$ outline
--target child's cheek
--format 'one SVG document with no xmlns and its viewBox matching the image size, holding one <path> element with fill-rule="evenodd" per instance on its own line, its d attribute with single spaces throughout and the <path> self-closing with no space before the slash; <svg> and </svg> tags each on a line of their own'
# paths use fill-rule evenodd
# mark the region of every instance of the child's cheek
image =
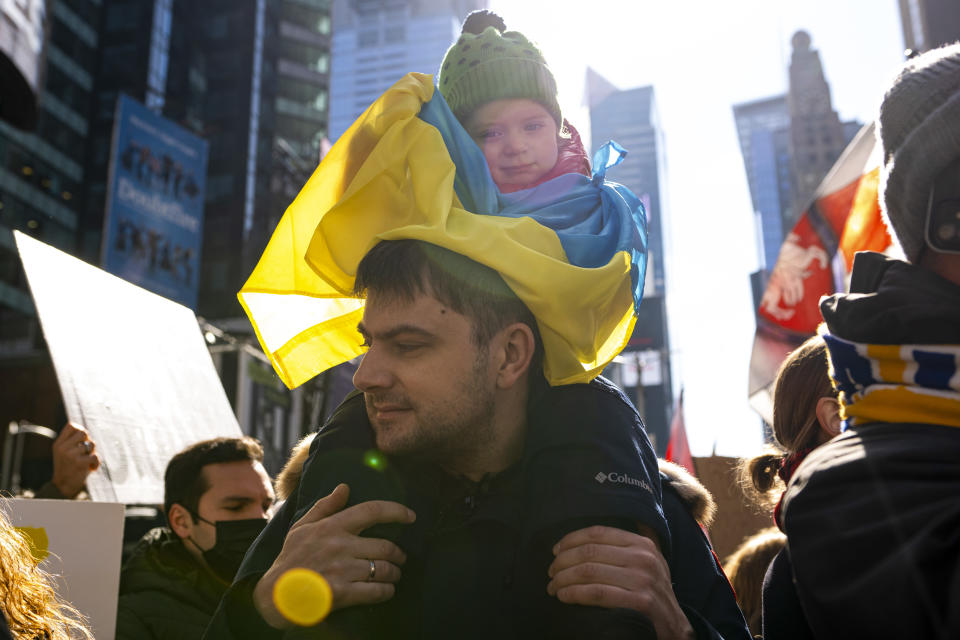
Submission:
<svg viewBox="0 0 960 640">
<path fill-rule="evenodd" d="M 489 166 L 494 166 L 497 154 L 496 149 L 496 145 L 488 142 L 480 145 L 483 154 L 486 161 Z"/>
</svg>

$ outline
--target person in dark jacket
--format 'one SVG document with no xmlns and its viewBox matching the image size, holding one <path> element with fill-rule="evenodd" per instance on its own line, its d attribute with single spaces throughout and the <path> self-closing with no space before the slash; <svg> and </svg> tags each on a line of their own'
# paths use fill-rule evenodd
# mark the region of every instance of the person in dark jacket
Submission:
<svg viewBox="0 0 960 640">
<path fill-rule="evenodd" d="M 228 584 L 203 566 L 189 553 L 179 537 L 166 527 L 158 527 L 148 532 L 139 542 L 123 568 L 118 616 L 117 638 L 200 638 Z"/>
<path fill-rule="evenodd" d="M 676 602 L 689 621 L 698 640 L 729 640 L 749 638 L 747 626 L 735 595 L 704 531 L 710 528 L 716 513 L 716 505 L 712 495 L 697 479 L 679 465 L 660 459 L 658 463 L 663 491 L 663 508 L 670 534 L 671 555 L 666 565 L 670 578 L 664 584 L 672 584 L 673 594 L 669 599 Z M 572 533 L 564 539 L 568 542 L 577 535 L 595 545 L 609 544 L 608 550 L 616 554 L 609 557 L 607 562 L 640 580 L 645 572 L 633 571 L 646 541 L 642 536 L 611 527 L 595 526 Z M 288 461 L 274 481 L 278 500 L 285 500 L 297 490 L 310 447 L 316 435 L 311 434 L 300 441 L 294 448 Z M 626 593 L 621 589 L 598 590 L 597 606 L 624 606 L 622 599 Z M 559 559 L 555 559 L 550 572 L 553 577 Z M 562 540 L 554 549 L 556 555 L 564 545 Z"/>
<path fill-rule="evenodd" d="M 882 147 L 881 202 L 886 224 L 905 254 L 906 262 L 874 253 L 857 254 L 851 276 L 850 293 L 831 296 L 820 303 L 826 326 L 821 332 L 828 346 L 833 381 L 839 390 L 845 426 L 843 433 L 809 455 L 794 475 L 783 502 L 783 516 L 798 594 L 813 633 L 816 638 L 960 638 L 960 319 L 960 77 L 960 44 L 925 52 L 906 63 L 887 92 L 880 109 L 878 135 Z"/>
<path fill-rule="evenodd" d="M 165 472 L 165 511 L 170 527 L 153 529 L 142 538 L 122 569 L 116 638 L 120 640 L 187 640 L 200 638 L 227 587 L 232 581 L 246 550 L 265 525 L 274 497 L 269 478 L 262 465 L 263 453 L 260 443 L 249 437 L 212 439 L 192 445 L 172 458 Z"/>
</svg>

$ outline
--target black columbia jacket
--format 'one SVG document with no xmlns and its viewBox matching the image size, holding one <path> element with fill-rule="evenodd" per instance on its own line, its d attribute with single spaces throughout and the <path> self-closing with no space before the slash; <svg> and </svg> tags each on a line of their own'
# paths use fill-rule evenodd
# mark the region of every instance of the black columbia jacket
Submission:
<svg viewBox="0 0 960 640">
<path fill-rule="evenodd" d="M 252 547 L 204 637 L 212 640 L 241 638 L 434 639 L 462 638 L 541 639 L 621 638 L 635 640 L 655 637 L 650 622 L 636 611 L 567 605 L 546 593 L 553 546 L 564 534 L 595 523 L 635 530 L 638 522 L 653 528 L 667 547 L 671 541 L 661 506 L 661 489 L 656 460 L 637 413 L 617 388 L 601 379 L 590 384 L 564 386 L 561 394 L 544 386 L 531 391 L 525 449 L 521 460 L 508 470 L 477 483 L 452 477 L 431 464 L 377 454 L 386 464 L 364 464 L 375 445 L 360 393 L 348 396 L 315 439 L 299 486 Z M 395 541 L 408 554 L 396 595 L 386 603 L 337 610 L 316 627 L 282 632 L 269 628 L 252 607 L 252 588 L 277 556 L 290 526 L 341 481 L 351 486 L 350 504 L 375 499 L 395 500 L 415 510 L 418 519 L 411 525 L 376 526 L 363 534 Z"/>
</svg>

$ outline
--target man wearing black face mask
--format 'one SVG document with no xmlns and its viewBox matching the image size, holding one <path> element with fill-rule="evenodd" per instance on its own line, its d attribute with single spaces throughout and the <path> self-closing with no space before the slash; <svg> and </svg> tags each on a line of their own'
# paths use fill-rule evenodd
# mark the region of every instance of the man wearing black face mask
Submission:
<svg viewBox="0 0 960 640">
<path fill-rule="evenodd" d="M 247 549 L 266 524 L 274 493 L 268 476 L 262 464 L 263 452 L 259 443 L 251 438 L 219 438 L 200 442 L 173 456 L 165 472 L 165 511 L 170 528 L 159 528 L 147 532 L 122 570 L 117 629 L 117 640 L 167 639 L 186 640 L 200 638 L 221 597 L 231 583 Z"/>
</svg>

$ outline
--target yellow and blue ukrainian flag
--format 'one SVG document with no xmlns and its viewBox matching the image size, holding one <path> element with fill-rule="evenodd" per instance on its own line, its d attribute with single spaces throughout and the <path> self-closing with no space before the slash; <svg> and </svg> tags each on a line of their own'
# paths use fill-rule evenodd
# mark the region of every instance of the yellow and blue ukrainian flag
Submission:
<svg viewBox="0 0 960 640">
<path fill-rule="evenodd" d="M 605 180 L 605 170 L 621 161 L 626 151 L 611 142 L 594 156 L 594 175 L 566 174 L 534 188 L 502 195 L 492 180 L 481 151 L 458 122 L 426 74 L 408 74 L 369 107 L 332 148 L 282 217 L 256 268 L 238 295 L 264 350 L 284 383 L 291 388 L 365 351 L 356 329 L 365 303 L 351 294 L 358 262 L 380 240 L 416 239 L 442 246 L 495 269 L 536 317 L 545 350 L 544 374 L 552 386 L 587 381 L 598 375 L 625 345 L 632 332 L 643 289 L 647 243 L 646 216 L 640 201 L 625 187 Z"/>
</svg>

